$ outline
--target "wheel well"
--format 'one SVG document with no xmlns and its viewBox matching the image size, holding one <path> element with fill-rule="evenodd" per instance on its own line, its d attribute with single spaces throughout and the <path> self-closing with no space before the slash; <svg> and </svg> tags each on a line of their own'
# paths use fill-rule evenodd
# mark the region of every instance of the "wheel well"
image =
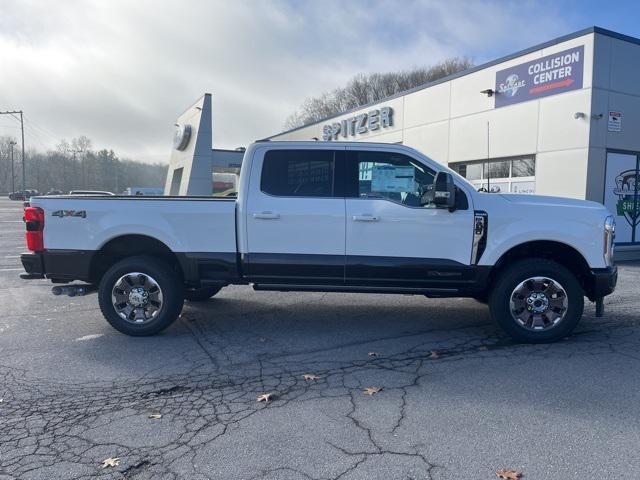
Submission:
<svg viewBox="0 0 640 480">
<path fill-rule="evenodd" d="M 576 275 L 585 292 L 589 293 L 591 287 L 589 283 L 590 275 L 590 267 L 582 255 L 576 250 L 568 245 L 559 242 L 551 241 L 532 241 L 515 246 L 502 255 L 492 270 L 490 282 L 494 279 L 501 269 L 513 262 L 523 258 L 543 258 L 552 260 L 562 265 Z"/>
<path fill-rule="evenodd" d="M 183 278 L 183 272 L 181 266 L 175 254 L 162 242 L 152 237 L 141 235 L 124 235 L 110 240 L 99 250 L 91 261 L 90 270 L 90 280 L 97 285 L 107 269 L 117 262 L 128 257 L 140 255 L 146 255 L 162 259 L 174 269 Z"/>
</svg>

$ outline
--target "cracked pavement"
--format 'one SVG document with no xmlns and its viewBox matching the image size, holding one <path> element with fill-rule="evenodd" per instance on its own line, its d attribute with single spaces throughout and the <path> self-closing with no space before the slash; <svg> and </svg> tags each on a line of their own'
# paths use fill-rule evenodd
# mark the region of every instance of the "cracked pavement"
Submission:
<svg viewBox="0 0 640 480">
<path fill-rule="evenodd" d="M 640 346 L 638 304 L 640 263 L 621 265 L 618 292 L 607 298 L 605 319 L 595 319 L 593 304 L 587 303 L 583 320 L 572 337 L 552 345 L 515 345 L 492 324 L 486 307 L 470 299 L 427 299 L 419 296 L 255 292 L 249 287 L 228 287 L 207 303 L 186 305 L 179 321 L 158 337 L 129 338 L 113 330 L 100 315 L 95 295 L 72 298 L 51 296 L 49 282 L 19 280 L 19 254 L 24 248 L 19 202 L 0 201 L 0 479 L 158 479 L 492 479 L 500 467 L 523 471 L 526 479 L 598 479 L 640 476 L 637 446 L 640 441 Z M 102 469 L 103 459 L 119 456 L 119 466 Z M 275 394 L 268 404 L 255 401 L 262 392 Z M 379 394 L 364 395 L 364 387 L 383 386 Z M 304 380 L 303 374 L 317 374 L 318 380 Z"/>
</svg>

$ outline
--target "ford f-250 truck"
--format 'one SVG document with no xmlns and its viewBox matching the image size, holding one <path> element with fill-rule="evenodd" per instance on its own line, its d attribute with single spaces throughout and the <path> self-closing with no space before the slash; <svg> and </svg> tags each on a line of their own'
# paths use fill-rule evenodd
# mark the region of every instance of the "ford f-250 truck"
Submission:
<svg viewBox="0 0 640 480">
<path fill-rule="evenodd" d="M 237 198 L 198 197 L 97 197 L 65 196 L 32 198 L 25 214 L 28 253 L 21 256 L 25 271 L 22 278 L 47 278 L 60 285 L 53 289 L 75 295 L 97 289 L 100 309 L 111 326 L 128 335 L 150 335 L 159 332 L 176 320 L 186 300 L 208 299 L 228 284 L 251 284 L 255 290 L 421 294 L 430 297 L 472 297 L 489 305 L 493 319 L 517 341 L 546 342 L 563 338 L 572 331 L 582 316 L 585 296 L 596 303 L 597 316 L 602 315 L 602 298 L 614 291 L 618 273 L 613 261 L 614 220 L 604 206 L 595 202 L 542 196 L 477 192 L 462 176 L 408 147 L 389 144 L 267 141 L 254 143 L 245 151 Z M 86 281 L 82 287 L 69 282 Z"/>
</svg>

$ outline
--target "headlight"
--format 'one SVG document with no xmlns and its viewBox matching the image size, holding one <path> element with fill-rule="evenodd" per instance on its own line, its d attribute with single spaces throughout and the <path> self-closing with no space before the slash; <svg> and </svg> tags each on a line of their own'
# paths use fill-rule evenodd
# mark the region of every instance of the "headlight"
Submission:
<svg viewBox="0 0 640 480">
<path fill-rule="evenodd" d="M 604 258 L 606 265 L 613 265 L 614 250 L 615 228 L 615 220 L 613 216 L 608 216 L 605 221 L 604 226 Z"/>
</svg>

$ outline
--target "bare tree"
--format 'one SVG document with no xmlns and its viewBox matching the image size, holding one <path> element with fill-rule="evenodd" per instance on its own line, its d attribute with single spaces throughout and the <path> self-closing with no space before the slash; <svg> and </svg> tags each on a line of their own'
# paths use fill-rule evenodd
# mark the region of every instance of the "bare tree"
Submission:
<svg viewBox="0 0 640 480">
<path fill-rule="evenodd" d="M 44 192 L 54 189 L 66 192 L 75 189 L 87 188 L 94 190 L 106 190 L 118 193 L 130 186 L 143 187 L 163 187 L 168 166 L 164 164 L 148 164 L 126 159 L 120 159 L 113 150 L 104 149 L 96 152 L 92 148 L 91 140 L 84 136 L 70 140 L 61 140 L 54 150 L 46 152 L 31 150 L 25 151 L 26 171 L 26 186 Z M 0 192 L 7 192 L 11 190 L 10 158 L 9 137 L 0 137 Z M 16 168 L 16 180 L 21 177 L 18 168 Z M 18 167 L 20 159 L 16 155 L 16 167 Z M 13 152 L 18 155 L 19 151 Z"/>
<path fill-rule="evenodd" d="M 383 73 L 359 74 L 355 76 L 343 87 L 306 99 L 298 110 L 289 116 L 285 123 L 285 128 L 294 128 L 312 123 L 347 110 L 380 100 L 387 97 L 436 80 L 472 67 L 473 63 L 470 59 L 463 57 L 453 57 L 428 67 L 422 67 L 404 71 Z"/>
</svg>

